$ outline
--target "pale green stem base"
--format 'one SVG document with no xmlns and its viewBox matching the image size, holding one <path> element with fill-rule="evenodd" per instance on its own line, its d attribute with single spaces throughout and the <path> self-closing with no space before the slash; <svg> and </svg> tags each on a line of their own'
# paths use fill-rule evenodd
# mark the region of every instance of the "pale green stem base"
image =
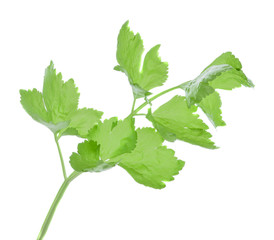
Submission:
<svg viewBox="0 0 274 240">
<path fill-rule="evenodd" d="M 42 240 L 44 237 L 47 231 L 54 214 L 59 202 L 63 196 L 65 191 L 69 185 L 75 178 L 81 174 L 82 173 L 74 171 L 63 183 L 60 188 L 53 202 L 45 219 L 39 234 L 37 238 L 37 240 Z"/>
</svg>

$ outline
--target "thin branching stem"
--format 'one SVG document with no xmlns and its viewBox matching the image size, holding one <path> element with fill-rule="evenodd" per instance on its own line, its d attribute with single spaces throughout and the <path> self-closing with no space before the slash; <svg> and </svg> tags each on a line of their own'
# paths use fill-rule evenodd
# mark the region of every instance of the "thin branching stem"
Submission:
<svg viewBox="0 0 274 240">
<path fill-rule="evenodd" d="M 137 114 L 139 113 L 132 115 L 134 116 L 146 116 L 146 114 L 144 113 Z"/>
<path fill-rule="evenodd" d="M 64 176 L 64 180 L 68 179 L 67 178 L 67 176 L 64 162 L 61 150 L 59 143 L 57 134 L 54 134 L 55 141 L 57 146 L 60 159 L 62 168 L 63 176 Z"/>
<path fill-rule="evenodd" d="M 147 101 L 142 104 L 131 113 L 133 115 L 135 115 L 142 109 L 147 105 L 154 100 L 167 93 L 177 89 L 180 88 L 180 84 L 179 86 L 176 86 L 163 91 L 148 99 L 148 101 Z"/>
<path fill-rule="evenodd" d="M 131 113 L 132 114 L 133 114 L 135 106 L 136 100 L 135 96 L 134 98 L 132 106 Z"/>
</svg>

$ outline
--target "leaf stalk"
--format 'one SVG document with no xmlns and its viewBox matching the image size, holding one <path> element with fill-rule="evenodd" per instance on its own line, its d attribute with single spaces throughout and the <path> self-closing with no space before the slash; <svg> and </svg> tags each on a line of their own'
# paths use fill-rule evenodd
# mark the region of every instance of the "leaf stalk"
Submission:
<svg viewBox="0 0 274 240">
<path fill-rule="evenodd" d="M 134 98 L 131 111 L 131 116 L 133 114 L 136 102 L 136 98 L 134 96 Z"/>
<path fill-rule="evenodd" d="M 133 111 L 132 111 L 131 115 L 135 115 L 142 109 L 147 105 L 154 100 L 167 93 L 180 88 L 180 85 L 173 87 L 163 91 L 148 99 L 148 101 L 147 101 L 142 104 L 137 108 Z"/>
<path fill-rule="evenodd" d="M 50 208 L 42 226 L 39 234 L 37 238 L 37 240 L 42 240 L 46 234 L 47 231 L 52 219 L 56 209 L 67 188 L 72 181 L 82 173 L 74 171 L 69 177 L 65 179 L 65 180 L 61 186 Z"/>
<path fill-rule="evenodd" d="M 58 134 L 54 134 L 55 141 L 57 146 L 60 159 L 62 168 L 63 176 L 64 176 L 64 180 L 68 179 L 67 178 L 67 176 L 64 162 L 61 150 L 58 139 L 59 139 L 57 135 Z"/>
</svg>

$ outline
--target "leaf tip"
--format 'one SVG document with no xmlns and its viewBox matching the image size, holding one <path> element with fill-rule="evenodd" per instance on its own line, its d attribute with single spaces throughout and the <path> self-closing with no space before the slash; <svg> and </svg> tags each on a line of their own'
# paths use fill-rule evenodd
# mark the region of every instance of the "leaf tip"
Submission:
<svg viewBox="0 0 274 240">
<path fill-rule="evenodd" d="M 54 65 L 53 60 L 50 60 L 50 62 L 49 67 L 54 68 Z"/>
<path fill-rule="evenodd" d="M 113 69 L 117 71 L 122 71 L 121 68 L 121 66 L 120 65 L 116 65 Z"/>
<path fill-rule="evenodd" d="M 249 87 L 254 88 L 255 86 L 255 85 L 252 81 L 251 79 L 247 78 L 247 79 L 249 86 Z"/>
<path fill-rule="evenodd" d="M 179 171 L 181 171 L 185 165 L 185 161 L 179 160 L 178 159 Z"/>
<path fill-rule="evenodd" d="M 128 26 L 129 24 L 129 20 L 126 20 L 123 25 L 124 26 Z"/>
<path fill-rule="evenodd" d="M 27 90 L 21 89 L 20 88 L 19 92 L 21 96 L 22 98 L 22 96 L 26 91 Z"/>
</svg>

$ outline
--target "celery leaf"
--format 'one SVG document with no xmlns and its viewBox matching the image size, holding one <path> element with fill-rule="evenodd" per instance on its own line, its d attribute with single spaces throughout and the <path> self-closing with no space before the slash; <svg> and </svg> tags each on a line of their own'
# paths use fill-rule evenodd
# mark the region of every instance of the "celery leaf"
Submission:
<svg viewBox="0 0 274 240">
<path fill-rule="evenodd" d="M 197 106 L 191 106 L 190 109 L 187 105 L 186 98 L 182 96 L 177 95 L 154 111 L 153 113 L 149 111 L 147 115 L 148 120 L 150 120 L 158 131 L 166 140 L 170 141 L 181 140 L 192 144 L 211 149 L 215 149 L 216 147 L 210 139 L 213 136 L 207 131 L 208 127 L 200 118 L 198 114 L 193 114 L 197 111 Z"/>
<path fill-rule="evenodd" d="M 119 157 L 119 165 L 123 168 L 133 177 L 135 181 L 141 184 L 157 189 L 161 189 L 166 186 L 164 182 L 166 182 L 174 180 L 174 175 L 177 175 L 184 165 L 183 161 L 177 159 L 174 155 L 174 151 L 162 145 L 164 140 L 159 133 L 158 133 L 152 128 L 143 128 L 141 129 L 137 129 L 137 141 L 136 148 L 130 153 L 125 153 Z"/>
</svg>

